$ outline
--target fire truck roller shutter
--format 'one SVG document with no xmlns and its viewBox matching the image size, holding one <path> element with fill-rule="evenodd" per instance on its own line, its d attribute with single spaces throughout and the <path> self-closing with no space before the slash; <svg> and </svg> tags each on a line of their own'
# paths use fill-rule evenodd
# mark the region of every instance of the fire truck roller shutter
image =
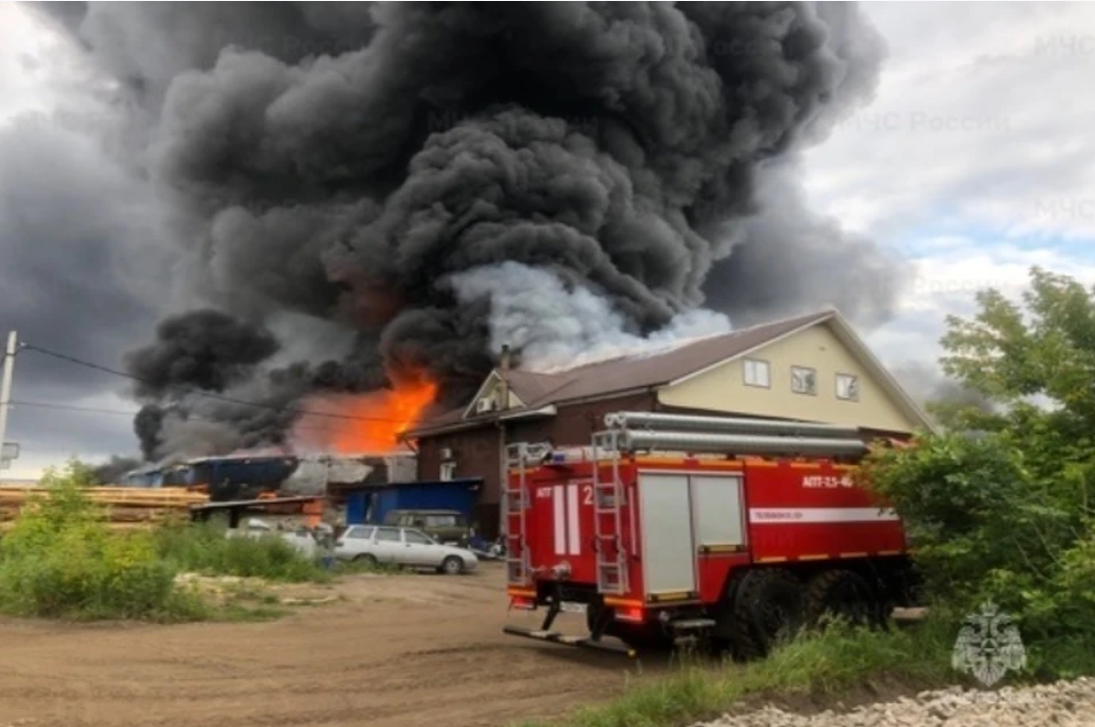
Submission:
<svg viewBox="0 0 1095 727">
<path fill-rule="evenodd" d="M 742 479 L 740 475 L 690 475 L 696 532 L 695 537 L 697 547 L 745 546 L 745 523 L 742 499 Z"/>
<path fill-rule="evenodd" d="M 695 550 L 692 528 L 692 509 L 688 474 L 677 474 L 642 472 L 639 477 L 639 490 L 642 548 L 643 580 L 647 594 L 691 592 L 696 591 Z"/>
</svg>

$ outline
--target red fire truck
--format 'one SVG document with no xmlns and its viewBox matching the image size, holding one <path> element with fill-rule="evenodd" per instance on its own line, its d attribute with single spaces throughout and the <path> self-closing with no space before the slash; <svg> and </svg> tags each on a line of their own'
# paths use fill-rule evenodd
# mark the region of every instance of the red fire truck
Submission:
<svg viewBox="0 0 1095 727">
<path fill-rule="evenodd" d="M 524 442 L 508 445 L 509 475 L 504 495 L 507 554 L 507 591 L 512 609 L 548 609 L 540 629 L 506 625 L 505 633 L 573 646 L 636 654 L 637 648 L 696 640 L 743 658 L 764 656 L 776 640 L 830 612 L 867 623 L 882 624 L 894 606 L 909 606 L 914 578 L 901 521 L 894 512 L 852 481 L 852 469 L 868 449 L 857 429 L 823 424 L 621 411 L 605 416 L 605 430 L 594 434 L 590 447 L 559 449 Z M 585 612 L 588 635 L 567 635 L 551 630 L 562 611 Z"/>
</svg>

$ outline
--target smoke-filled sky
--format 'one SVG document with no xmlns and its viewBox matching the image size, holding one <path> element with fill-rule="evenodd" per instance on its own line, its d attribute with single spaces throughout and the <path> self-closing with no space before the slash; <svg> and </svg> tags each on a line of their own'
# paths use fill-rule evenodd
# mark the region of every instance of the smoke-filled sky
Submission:
<svg viewBox="0 0 1095 727">
<path fill-rule="evenodd" d="M 550 363 L 599 341 L 713 330 L 832 304 L 840 306 L 915 389 L 931 389 L 929 366 L 944 311 L 969 309 L 970 283 L 1021 282 L 1029 262 L 1084 271 L 1075 243 L 1091 234 L 1090 173 L 1079 165 L 1088 141 L 1079 95 L 1095 49 L 1078 30 L 1095 24 L 1085 5 L 809 5 L 632 4 L 442 5 L 72 4 L 42 17 L 26 6 L 0 5 L 0 313 L 29 342 L 140 375 L 140 385 L 27 352 L 17 362 L 15 399 L 126 412 L 151 403 L 142 418 L 146 454 L 161 456 L 176 447 L 255 444 L 287 424 L 274 412 L 177 394 L 188 386 L 284 405 L 314 391 L 369 391 L 396 374 L 425 369 L 455 397 L 475 383 L 503 340 L 524 350 L 527 363 Z M 25 447 L 16 475 L 58 456 L 140 452 L 131 415 L 18 408 L 7 436 Z M 192 416 L 185 423 L 166 410 L 174 403 Z"/>
</svg>

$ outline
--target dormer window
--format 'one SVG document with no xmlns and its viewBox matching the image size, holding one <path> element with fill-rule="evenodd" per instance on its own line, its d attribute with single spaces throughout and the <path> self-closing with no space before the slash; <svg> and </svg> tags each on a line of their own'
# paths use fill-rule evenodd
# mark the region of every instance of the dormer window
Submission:
<svg viewBox="0 0 1095 727">
<path fill-rule="evenodd" d="M 497 410 L 497 402 L 495 396 L 485 396 L 476 402 L 476 414 L 482 414 Z"/>
</svg>

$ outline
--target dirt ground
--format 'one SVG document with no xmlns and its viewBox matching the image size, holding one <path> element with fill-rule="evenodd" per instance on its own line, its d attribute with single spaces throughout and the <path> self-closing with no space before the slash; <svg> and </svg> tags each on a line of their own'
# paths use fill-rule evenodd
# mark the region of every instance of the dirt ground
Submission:
<svg viewBox="0 0 1095 727">
<path fill-rule="evenodd" d="M 530 624 L 543 613 L 507 612 L 501 565 L 484 563 L 479 574 L 456 577 L 436 575 L 354 576 L 333 587 L 344 599 L 327 605 L 299 607 L 281 620 L 263 623 L 174 625 L 114 624 L 81 625 L 0 620 L 0 727 L 78 727 L 84 725 L 148 727 L 207 727 L 211 724 L 318 727 L 368 724 L 372 727 L 451 727 L 504 726 L 525 718 L 555 715 L 620 694 L 630 684 L 666 670 L 666 662 L 636 661 L 505 635 L 500 631 L 507 621 Z M 583 618 L 566 614 L 557 621 L 564 631 L 581 632 Z"/>
</svg>

